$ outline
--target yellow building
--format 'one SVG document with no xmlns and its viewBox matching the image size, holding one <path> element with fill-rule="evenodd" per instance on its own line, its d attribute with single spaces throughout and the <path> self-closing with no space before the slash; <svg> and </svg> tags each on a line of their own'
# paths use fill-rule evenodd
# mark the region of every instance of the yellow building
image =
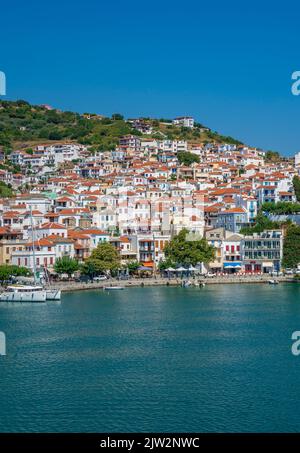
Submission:
<svg viewBox="0 0 300 453">
<path fill-rule="evenodd" d="M 13 251 L 19 250 L 23 250 L 26 242 L 23 238 L 23 235 L 21 231 L 12 231 L 7 227 L 0 227 L 0 265 L 7 264 L 11 264 L 11 255 Z"/>
</svg>

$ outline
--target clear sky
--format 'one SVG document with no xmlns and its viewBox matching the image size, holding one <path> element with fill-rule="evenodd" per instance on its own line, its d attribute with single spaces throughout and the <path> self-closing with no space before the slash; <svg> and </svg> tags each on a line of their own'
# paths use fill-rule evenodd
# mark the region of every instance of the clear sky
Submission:
<svg viewBox="0 0 300 453">
<path fill-rule="evenodd" d="M 200 122 L 221 133 L 234 136 L 251 145 L 276 150 L 290 155 L 300 150 L 300 96 L 291 95 L 291 73 L 300 69 L 300 2 L 251 1 L 153 0 L 148 2 L 139 0 L 84 0 L 11 1 L 0 2 L 0 69 L 7 74 L 7 96 L 3 99 L 24 99 L 34 103 L 48 103 L 60 109 L 107 114 L 121 112 L 127 117 L 146 116 L 171 118 L 183 114 L 193 115 Z"/>
</svg>

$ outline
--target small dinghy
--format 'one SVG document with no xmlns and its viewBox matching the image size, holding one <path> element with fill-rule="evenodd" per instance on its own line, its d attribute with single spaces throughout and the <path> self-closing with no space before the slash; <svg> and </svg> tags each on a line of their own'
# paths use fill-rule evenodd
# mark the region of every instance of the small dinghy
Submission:
<svg viewBox="0 0 300 453">
<path fill-rule="evenodd" d="M 104 290 L 108 291 L 119 290 L 124 290 L 124 287 L 120 286 L 106 286 L 105 285 Z"/>
</svg>

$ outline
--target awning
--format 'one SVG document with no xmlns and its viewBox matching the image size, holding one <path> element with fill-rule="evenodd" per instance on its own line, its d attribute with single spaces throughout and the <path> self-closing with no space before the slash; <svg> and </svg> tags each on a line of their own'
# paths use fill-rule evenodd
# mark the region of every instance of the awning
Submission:
<svg viewBox="0 0 300 453">
<path fill-rule="evenodd" d="M 237 268 L 241 268 L 241 263 L 239 262 L 228 262 L 223 264 L 224 268 L 230 269 Z"/>
<path fill-rule="evenodd" d="M 270 268 L 274 267 L 274 263 L 272 262 L 263 262 L 262 265 L 262 267 L 266 267 L 266 268 L 270 267 Z"/>
<path fill-rule="evenodd" d="M 142 266 L 145 267 L 149 268 L 153 268 L 154 264 L 154 262 L 152 261 L 148 262 L 142 262 Z"/>
</svg>

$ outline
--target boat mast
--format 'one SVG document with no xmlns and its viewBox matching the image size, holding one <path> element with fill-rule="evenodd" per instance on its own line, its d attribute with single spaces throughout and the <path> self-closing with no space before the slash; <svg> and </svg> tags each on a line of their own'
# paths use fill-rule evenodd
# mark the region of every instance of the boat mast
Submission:
<svg viewBox="0 0 300 453">
<path fill-rule="evenodd" d="M 32 207 L 30 204 L 30 214 L 31 228 L 32 234 L 33 252 L 33 263 L 34 281 L 34 285 L 36 285 L 36 268 L 35 251 L 35 238 L 34 229 L 33 220 L 32 211 Z"/>
</svg>

